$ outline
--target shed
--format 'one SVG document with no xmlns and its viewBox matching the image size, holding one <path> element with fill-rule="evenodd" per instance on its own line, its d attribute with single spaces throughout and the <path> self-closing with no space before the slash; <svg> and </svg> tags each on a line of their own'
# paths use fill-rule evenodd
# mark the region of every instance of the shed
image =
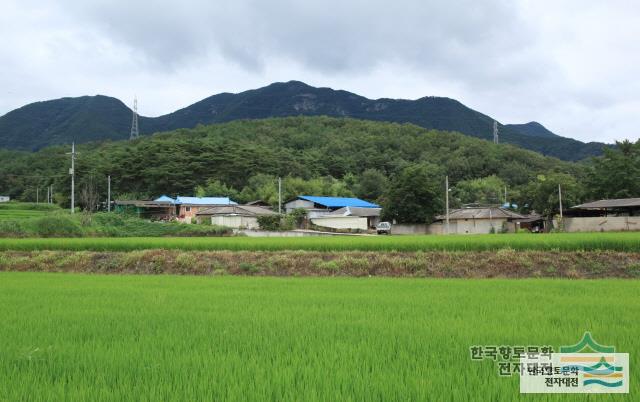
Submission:
<svg viewBox="0 0 640 402">
<path fill-rule="evenodd" d="M 347 206 L 347 207 L 340 208 L 328 214 L 327 216 L 345 216 L 362 217 L 367 219 L 367 226 L 374 229 L 380 220 L 381 208 L 374 208 L 352 207 Z"/>
<path fill-rule="evenodd" d="M 640 198 L 625 198 L 623 199 L 606 199 L 585 203 L 572 207 L 571 210 L 582 212 L 582 216 L 640 216 Z"/>
<path fill-rule="evenodd" d="M 135 213 L 139 218 L 154 220 L 173 220 L 176 216 L 176 209 L 174 203 L 167 201 L 133 200 L 115 200 L 115 212 L 128 212 Z"/>
</svg>

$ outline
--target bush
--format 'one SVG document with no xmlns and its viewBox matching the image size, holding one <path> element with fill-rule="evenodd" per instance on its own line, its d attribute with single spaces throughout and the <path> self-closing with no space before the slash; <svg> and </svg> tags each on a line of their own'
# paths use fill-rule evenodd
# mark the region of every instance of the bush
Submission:
<svg viewBox="0 0 640 402">
<path fill-rule="evenodd" d="M 82 235 L 82 230 L 79 224 L 69 216 L 59 215 L 50 215 L 39 218 L 33 220 L 32 224 L 37 235 L 43 237 L 74 237 Z"/>
<path fill-rule="evenodd" d="M 265 230 L 275 231 L 282 230 L 281 225 L 282 215 L 266 215 L 264 216 L 258 216 L 257 221 L 260 229 Z"/>
<path fill-rule="evenodd" d="M 6 221 L 0 220 L 0 237 L 20 237 L 24 236 L 26 231 L 21 222 L 15 221 Z"/>
</svg>

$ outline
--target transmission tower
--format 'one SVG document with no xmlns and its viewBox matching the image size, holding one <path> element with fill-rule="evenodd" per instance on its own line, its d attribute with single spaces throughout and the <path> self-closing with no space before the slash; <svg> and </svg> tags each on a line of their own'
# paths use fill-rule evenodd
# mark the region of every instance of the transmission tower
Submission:
<svg viewBox="0 0 640 402">
<path fill-rule="evenodd" d="M 498 125 L 497 121 L 494 120 L 493 129 L 493 142 L 496 144 L 500 143 L 499 142 Z"/>
<path fill-rule="evenodd" d="M 133 111 L 132 122 L 130 136 L 130 140 L 133 140 L 139 138 L 138 120 L 137 105 L 137 97 L 134 98 Z"/>
</svg>

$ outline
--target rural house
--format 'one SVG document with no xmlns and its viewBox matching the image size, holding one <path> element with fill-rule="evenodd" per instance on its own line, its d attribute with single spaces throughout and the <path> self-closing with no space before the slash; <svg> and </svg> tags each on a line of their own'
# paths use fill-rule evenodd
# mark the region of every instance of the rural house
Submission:
<svg viewBox="0 0 640 402">
<path fill-rule="evenodd" d="M 258 206 L 248 205 L 228 205 L 226 206 L 219 206 L 208 208 L 201 210 L 196 214 L 198 223 L 208 220 L 215 225 L 225 226 L 238 229 L 259 229 L 258 216 L 276 215 L 278 214 L 270 209 Z"/>
<path fill-rule="evenodd" d="M 573 207 L 565 213 L 562 223 L 563 230 L 570 232 L 601 231 L 635 231 L 640 230 L 640 198 L 628 198 L 624 199 L 608 199 L 585 203 Z"/>
<path fill-rule="evenodd" d="M 381 208 L 377 205 L 357 198 L 337 197 L 313 196 L 306 196 L 302 195 L 293 200 L 287 202 L 284 206 L 286 213 L 289 213 L 296 209 L 301 208 L 307 210 L 307 216 L 310 218 L 328 214 L 341 208 L 349 207 L 370 208 Z"/>
<path fill-rule="evenodd" d="M 8 196 L 0 196 L 0 202 L 8 202 L 10 201 L 10 197 Z"/>
<path fill-rule="evenodd" d="M 525 219 L 525 217 L 508 209 L 500 207 L 483 207 L 475 206 L 451 210 L 449 214 L 449 233 L 454 234 L 486 234 L 494 232 L 515 232 L 517 227 L 517 221 Z M 446 215 L 440 215 L 436 217 L 436 223 L 430 225 L 430 233 L 447 233 L 446 222 Z"/>
<path fill-rule="evenodd" d="M 309 221 L 320 228 L 324 228 L 332 230 L 368 230 L 370 219 L 377 214 L 379 217 L 380 207 L 377 205 L 357 198 L 339 197 L 309 196 L 299 196 L 295 199 L 290 201 L 285 204 L 285 211 L 290 214 L 293 210 L 301 208 L 306 210 Z M 367 208 L 371 211 L 364 212 Z M 359 211 L 359 215 L 354 212 Z"/>
<path fill-rule="evenodd" d="M 186 197 L 178 196 L 173 202 L 176 207 L 178 221 L 179 220 L 183 222 L 190 223 L 193 217 L 195 218 L 198 211 L 217 206 L 228 205 L 236 205 L 238 204 L 227 197 Z M 156 200 L 162 200 L 171 199 L 171 197 L 163 196 Z"/>
</svg>

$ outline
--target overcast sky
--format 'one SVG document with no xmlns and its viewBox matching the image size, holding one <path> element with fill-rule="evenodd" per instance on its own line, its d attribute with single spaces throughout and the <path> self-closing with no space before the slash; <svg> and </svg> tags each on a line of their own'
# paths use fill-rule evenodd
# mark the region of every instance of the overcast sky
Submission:
<svg viewBox="0 0 640 402">
<path fill-rule="evenodd" d="M 300 80 L 309 84 L 347 90 L 372 98 L 386 97 L 414 99 L 430 95 L 451 97 L 504 123 L 540 122 L 558 134 L 586 141 L 612 141 L 626 138 L 638 140 L 640 112 L 640 3 L 636 0 L 539 0 L 523 1 L 337 0 L 309 1 L 264 0 L 128 1 L 112 0 L 60 1 L 4 0 L 0 5 L 0 115 L 30 102 L 69 96 L 103 94 L 116 97 L 130 105 L 137 94 L 140 114 L 150 116 L 165 114 L 219 92 L 238 92 L 263 86 L 276 81 Z"/>
</svg>

